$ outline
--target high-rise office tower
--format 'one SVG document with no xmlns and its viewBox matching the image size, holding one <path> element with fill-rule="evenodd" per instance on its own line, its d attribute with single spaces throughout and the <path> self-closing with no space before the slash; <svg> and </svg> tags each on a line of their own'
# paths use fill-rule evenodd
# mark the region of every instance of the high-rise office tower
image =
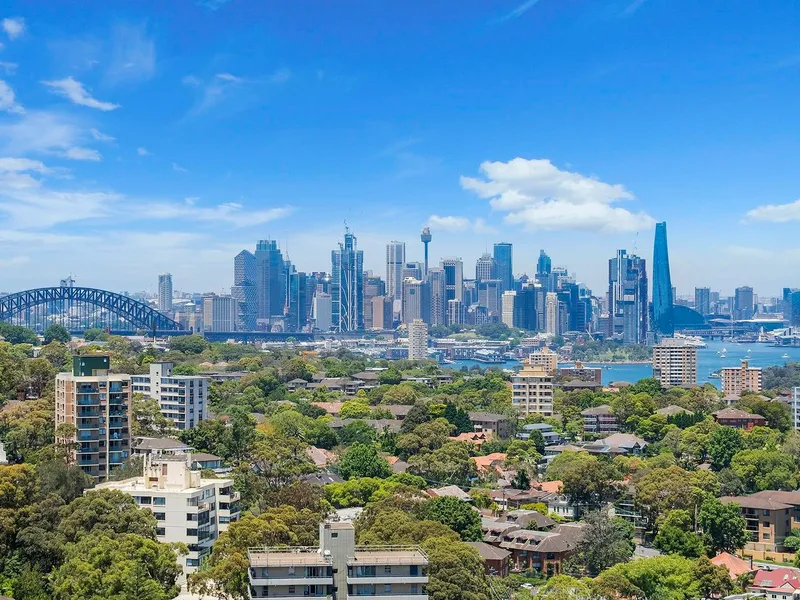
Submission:
<svg viewBox="0 0 800 600">
<path fill-rule="evenodd" d="M 77 465 L 97 482 L 105 481 L 112 470 L 121 467 L 131 455 L 131 442 L 130 425 L 133 418 L 131 402 L 131 375 L 110 373 L 110 357 L 106 355 L 82 355 L 72 357 L 72 368 L 70 372 L 57 374 L 55 385 L 55 425 L 68 424 L 75 427 L 74 433 L 66 441 L 76 445 L 70 451 L 72 463 Z"/>
<path fill-rule="evenodd" d="M 752 319 L 754 312 L 754 299 L 753 288 L 748 286 L 743 286 L 735 289 L 734 309 L 733 314 L 735 319 L 742 320 Z"/>
<path fill-rule="evenodd" d="M 517 292 L 512 290 L 510 291 L 505 291 L 502 296 L 502 311 L 501 322 L 509 327 L 515 327 L 515 303 Z"/>
<path fill-rule="evenodd" d="M 521 287 L 516 293 L 514 301 L 514 326 L 525 330 L 534 331 L 541 328 L 537 326 L 537 298 L 542 295 L 542 287 L 530 283 Z"/>
<path fill-rule="evenodd" d="M 207 332 L 228 332 L 235 331 L 239 315 L 238 304 L 235 298 L 231 296 L 220 296 L 213 294 L 205 294 L 203 298 L 203 330 Z"/>
<path fill-rule="evenodd" d="M 558 295 L 554 292 L 548 292 L 546 295 L 545 310 L 545 330 L 547 334 L 557 335 L 560 333 L 559 328 L 559 308 Z"/>
<path fill-rule="evenodd" d="M 498 279 L 479 281 L 478 288 L 479 300 L 478 304 L 486 308 L 489 318 L 495 317 L 499 318 L 502 312 L 502 282 Z"/>
<path fill-rule="evenodd" d="M 512 258 L 513 247 L 511 243 L 494 243 L 494 261 L 496 265 L 496 278 L 500 280 L 502 285 L 502 291 L 514 290 L 514 282 Z"/>
<path fill-rule="evenodd" d="M 173 297 L 172 278 L 171 274 L 168 273 L 159 275 L 158 282 L 158 297 L 159 311 L 164 312 L 171 312 L 173 307 Z"/>
<path fill-rule="evenodd" d="M 428 335 L 428 324 L 420 319 L 416 319 L 408 324 L 408 348 L 409 352 L 408 357 L 411 360 L 425 360 L 427 357 Z"/>
<path fill-rule="evenodd" d="M 379 296 L 386 296 L 386 288 L 384 282 L 380 277 L 373 275 L 371 271 L 368 271 L 365 276 L 364 291 L 364 299 L 363 303 L 364 309 L 364 328 L 369 329 L 376 328 L 373 319 L 373 306 L 372 299 Z M 383 329 L 382 322 L 378 328 Z"/>
<path fill-rule="evenodd" d="M 447 300 L 458 300 L 464 304 L 463 262 L 460 258 L 446 258 L 441 261 L 441 267 L 445 273 L 446 294 Z"/>
<path fill-rule="evenodd" d="M 550 258 L 543 249 L 542 249 L 538 258 L 536 276 L 537 281 L 547 289 L 552 269 L 552 263 Z"/>
<path fill-rule="evenodd" d="M 609 260 L 609 290 L 608 294 L 609 310 L 609 324 L 611 329 L 608 333 L 612 335 L 621 335 L 624 343 L 646 343 L 648 324 L 648 289 L 646 267 L 646 261 L 635 255 L 628 255 L 625 250 L 618 250 L 616 257 Z"/>
<path fill-rule="evenodd" d="M 466 317 L 464 305 L 461 300 L 452 299 L 448 300 L 447 307 L 448 312 L 447 323 L 449 325 L 459 324 L 464 324 Z"/>
<path fill-rule="evenodd" d="M 308 324 L 309 312 L 309 292 L 308 277 L 306 273 L 296 271 L 293 265 L 289 265 L 287 297 L 287 302 L 284 320 L 286 331 L 292 331 L 299 332 L 304 330 Z"/>
<path fill-rule="evenodd" d="M 405 263 L 405 242 L 393 241 L 387 244 L 386 253 L 386 291 L 387 295 L 397 300 L 402 299 L 402 283 L 403 279 L 402 274 Z"/>
<path fill-rule="evenodd" d="M 385 330 L 392 329 L 393 323 L 393 299 L 386 296 L 378 296 L 371 299 L 372 307 L 372 328 Z"/>
<path fill-rule="evenodd" d="M 432 235 L 430 231 L 429 227 L 424 227 L 421 234 L 421 240 L 424 246 L 424 263 L 423 280 L 427 279 L 429 268 L 429 244 L 432 240 Z"/>
<path fill-rule="evenodd" d="M 314 321 L 314 328 L 324 332 L 328 331 L 333 327 L 332 314 L 333 308 L 331 295 L 322 291 L 318 291 L 314 296 L 312 304 L 312 313 Z"/>
<path fill-rule="evenodd" d="M 426 322 L 430 322 L 430 311 L 431 305 L 429 287 L 427 283 L 410 277 L 403 280 L 402 321 L 407 325 L 418 319 Z"/>
<path fill-rule="evenodd" d="M 332 309 L 332 319 L 334 328 L 339 332 L 354 331 L 363 329 L 363 308 L 361 303 L 363 299 L 363 251 L 357 250 L 357 240 L 347 227 L 344 238 L 344 242 L 339 244 L 339 249 L 332 251 L 332 281 L 331 285 Z"/>
<path fill-rule="evenodd" d="M 237 329 L 243 331 L 253 331 L 257 330 L 258 308 L 258 295 L 256 258 L 254 254 L 246 250 L 242 250 L 234 259 L 234 277 L 231 295 L 238 301 L 239 311 Z"/>
<path fill-rule="evenodd" d="M 476 261 L 476 270 L 475 279 L 478 281 L 483 281 L 497 279 L 497 266 L 494 258 L 489 253 L 485 253 Z"/>
<path fill-rule="evenodd" d="M 430 325 L 447 325 L 447 303 L 445 273 L 443 268 L 433 267 L 428 270 L 428 277 L 427 281 L 429 286 L 431 303 L 430 314 Z"/>
<path fill-rule="evenodd" d="M 790 325 L 793 327 L 800 327 L 800 291 L 795 291 L 791 293 L 790 307 L 789 316 L 784 315 L 784 319 L 789 320 Z"/>
<path fill-rule="evenodd" d="M 704 316 L 711 314 L 711 292 L 709 288 L 695 288 L 695 310 Z"/>
<path fill-rule="evenodd" d="M 423 264 L 418 262 L 406 262 L 403 267 L 402 274 L 402 279 L 411 278 L 423 280 Z"/>
<path fill-rule="evenodd" d="M 269 328 L 275 318 L 282 320 L 286 301 L 287 286 L 286 265 L 282 254 L 275 240 L 260 240 L 257 245 L 255 254 L 256 264 L 256 282 L 258 305 L 257 317 L 259 325 Z"/>
<path fill-rule="evenodd" d="M 674 310 L 672 285 L 670 273 L 666 222 L 656 223 L 654 243 L 653 266 L 653 325 L 654 333 L 658 336 L 672 336 L 674 332 Z"/>
</svg>

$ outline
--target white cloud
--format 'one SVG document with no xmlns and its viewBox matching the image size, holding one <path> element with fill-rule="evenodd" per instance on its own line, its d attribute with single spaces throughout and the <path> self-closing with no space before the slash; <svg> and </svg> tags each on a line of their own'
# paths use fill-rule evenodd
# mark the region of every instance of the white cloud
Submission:
<svg viewBox="0 0 800 600">
<path fill-rule="evenodd" d="M 16 257 L 4 258 L 0 259 L 0 267 L 4 267 L 6 268 L 20 266 L 26 264 L 30 262 L 30 258 L 26 256 L 14 256 Z"/>
<path fill-rule="evenodd" d="M 548 159 L 530 159 L 516 158 L 508 162 L 483 162 L 480 167 L 485 179 L 461 176 L 462 188 L 472 191 L 482 198 L 488 199 L 493 210 L 506 213 L 505 223 L 522 225 L 529 230 L 571 230 L 616 233 L 650 229 L 654 224 L 654 219 L 643 212 L 634 213 L 612 204 L 625 200 L 631 200 L 635 197 L 622 184 L 608 184 L 596 178 L 558 169 Z"/>
<path fill-rule="evenodd" d="M 141 214 L 146 215 L 148 219 L 173 219 L 178 218 L 209 222 L 222 222 L 230 224 L 236 227 L 247 227 L 266 223 L 288 217 L 294 210 L 292 206 L 287 206 L 258 210 L 247 210 L 242 204 L 230 202 L 210 207 L 197 206 L 195 198 L 190 198 L 182 203 L 168 203 L 154 204 L 144 207 Z"/>
<path fill-rule="evenodd" d="M 108 102 L 101 101 L 93 98 L 80 82 L 70 76 L 64 79 L 49 81 L 42 81 L 43 84 L 53 89 L 55 93 L 65 97 L 75 104 L 97 109 L 103 111 L 110 111 L 121 107 L 120 105 Z"/>
<path fill-rule="evenodd" d="M 231 0 L 198 0 L 197 5 L 205 8 L 213 12 L 217 10 L 227 4 Z"/>
<path fill-rule="evenodd" d="M 176 163 L 172 161 L 172 169 L 176 172 L 186 173 L 189 171 L 188 170 L 180 166 Z"/>
<path fill-rule="evenodd" d="M 25 32 L 25 22 L 23 18 L 4 18 L 2 21 L 2 29 L 11 40 L 15 39 L 20 36 Z"/>
<path fill-rule="evenodd" d="M 91 128 L 90 132 L 93 138 L 98 141 L 107 142 L 111 142 L 115 141 L 115 138 L 102 132 L 95 128 Z"/>
<path fill-rule="evenodd" d="M 0 61 L 0 68 L 5 74 L 10 75 L 14 75 L 18 67 L 17 63 L 10 62 Z M 2 49 L 1 45 L 0 49 Z"/>
<path fill-rule="evenodd" d="M 782 223 L 800 220 L 800 199 L 791 203 L 763 205 L 757 207 L 751 210 L 746 213 L 746 221 L 757 221 L 778 223 Z"/>
<path fill-rule="evenodd" d="M 39 111 L 27 113 L 23 118 L 12 123 L 0 124 L 0 139 L 3 143 L 2 152 L 9 154 L 48 153 L 57 153 L 79 144 L 84 136 L 84 132 L 77 123 L 64 116 L 50 112 Z"/>
<path fill-rule="evenodd" d="M 202 81 L 197 77 L 193 75 L 186 75 L 180 80 L 184 84 L 193 87 L 197 87 L 202 85 Z"/>
<path fill-rule="evenodd" d="M 233 75 L 229 73 L 217 73 L 216 77 L 223 80 L 233 82 L 243 82 L 244 80 L 243 78 Z"/>
<path fill-rule="evenodd" d="M 0 111 L 4 111 L 10 113 L 22 114 L 26 111 L 16 100 L 15 94 L 12 88 L 4 81 L 0 79 Z"/>
<path fill-rule="evenodd" d="M 31 171 L 41 173 L 49 172 L 49 169 L 40 161 L 24 158 L 4 157 L 0 157 L 0 172 L 20 172 Z"/>
<path fill-rule="evenodd" d="M 98 151 L 93 149 L 82 147 L 73 147 L 66 150 L 63 157 L 73 160 L 78 160 L 101 161 L 102 157 Z"/>
<path fill-rule="evenodd" d="M 137 83 L 148 80 L 154 75 L 156 67 L 156 52 L 155 41 L 147 34 L 146 25 L 133 25 L 121 24 L 114 27 L 112 34 L 112 43 L 110 63 L 106 76 L 110 83 Z"/>
<path fill-rule="evenodd" d="M 142 147 L 138 147 L 137 150 L 137 154 L 140 156 L 150 156 L 151 154 L 146 148 Z"/>
<path fill-rule="evenodd" d="M 484 219 L 478 218 L 473 221 L 465 217 L 431 215 L 428 220 L 427 224 L 434 230 L 440 230 L 452 232 L 472 231 L 476 233 L 496 233 L 496 230 L 488 225 Z"/>
</svg>

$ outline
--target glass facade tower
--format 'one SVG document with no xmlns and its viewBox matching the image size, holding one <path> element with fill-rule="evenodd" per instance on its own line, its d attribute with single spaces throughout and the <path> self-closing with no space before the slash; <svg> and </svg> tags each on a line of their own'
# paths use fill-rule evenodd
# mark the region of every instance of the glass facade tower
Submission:
<svg viewBox="0 0 800 600">
<path fill-rule="evenodd" d="M 503 292 L 515 289 L 514 282 L 512 259 L 513 247 L 511 243 L 494 243 L 494 260 L 496 267 L 496 276 L 501 282 Z"/>
<path fill-rule="evenodd" d="M 670 274 L 666 222 L 656 223 L 653 262 L 653 330 L 657 336 L 672 336 L 674 332 L 674 319 L 672 286 Z"/>
</svg>

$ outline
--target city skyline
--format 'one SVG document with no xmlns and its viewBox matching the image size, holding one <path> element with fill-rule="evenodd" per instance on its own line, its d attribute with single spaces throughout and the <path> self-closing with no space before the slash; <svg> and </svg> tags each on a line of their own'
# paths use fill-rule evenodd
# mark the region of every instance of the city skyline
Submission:
<svg viewBox="0 0 800 600">
<path fill-rule="evenodd" d="M 792 99 L 798 86 L 794 20 L 785 7 L 739 6 L 722 15 L 706 4 L 612 1 L 603 6 L 541 2 L 460 3 L 454 20 L 448 3 L 365 8 L 344 18 L 327 5 L 309 12 L 288 4 L 270 8 L 240 2 L 128 3 L 110 16 L 101 5 L 85 7 L 81 21 L 64 28 L 70 13 L 62 2 L 36 8 L 15 0 L 6 5 L 0 37 L 0 263 L 7 292 L 41 286 L 74 273 L 81 284 L 114 290 L 155 290 L 154 273 L 172 273 L 177 290 L 218 291 L 229 286 L 229 256 L 259 239 L 275 239 L 302 271 L 327 270 L 327 255 L 346 221 L 358 234 L 366 268 L 379 272 L 388 240 L 406 241 L 409 260 L 424 261 L 418 232 L 431 226 L 430 263 L 454 254 L 470 265 L 497 241 L 515 244 L 514 272 L 532 274 L 540 247 L 594 290 L 604 286 L 604 261 L 622 248 L 635 255 L 652 246 L 655 221 L 670 222 L 671 279 L 682 295 L 707 286 L 729 294 L 742 284 L 776 297 L 800 262 L 800 249 L 790 242 L 798 217 L 798 187 L 792 176 L 800 149 L 794 144 Z M 692 9 L 692 20 L 676 18 L 683 9 Z M 703 255 L 703 273 L 698 272 L 696 256 Z M 387 36 L 372 35 L 377 22 Z M 202 35 L 185 37 L 185 26 Z"/>
</svg>

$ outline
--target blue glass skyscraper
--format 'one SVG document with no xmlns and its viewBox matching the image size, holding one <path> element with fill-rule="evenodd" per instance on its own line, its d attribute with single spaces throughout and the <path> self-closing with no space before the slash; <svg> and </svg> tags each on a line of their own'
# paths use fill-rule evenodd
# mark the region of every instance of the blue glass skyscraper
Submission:
<svg viewBox="0 0 800 600">
<path fill-rule="evenodd" d="M 666 222 L 656 223 L 653 262 L 653 331 L 658 336 L 672 336 L 674 332 L 674 319 L 672 286 L 670 274 L 667 238 Z"/>
<path fill-rule="evenodd" d="M 514 290 L 514 281 L 512 261 L 512 256 L 513 248 L 511 243 L 494 243 L 494 261 L 496 265 L 496 278 L 501 281 L 502 291 Z"/>
</svg>

